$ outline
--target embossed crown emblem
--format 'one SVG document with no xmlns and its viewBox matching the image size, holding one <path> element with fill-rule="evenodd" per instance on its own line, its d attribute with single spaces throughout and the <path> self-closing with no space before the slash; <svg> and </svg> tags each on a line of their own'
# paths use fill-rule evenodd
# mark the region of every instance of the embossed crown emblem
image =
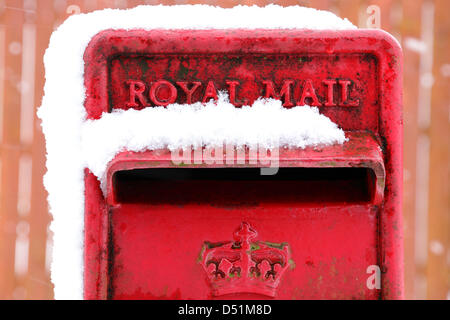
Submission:
<svg viewBox="0 0 450 320">
<path fill-rule="evenodd" d="M 293 266 L 289 245 L 285 242 L 281 243 L 274 243 L 263 241 L 256 241 L 257 233 L 248 223 L 242 222 L 240 226 L 234 233 L 234 241 L 226 241 L 213 243 L 205 241 L 200 255 L 201 263 L 207 273 L 212 289 L 212 294 L 216 296 L 234 293 L 255 293 L 274 297 L 281 278 L 283 274 L 289 266 Z"/>
</svg>

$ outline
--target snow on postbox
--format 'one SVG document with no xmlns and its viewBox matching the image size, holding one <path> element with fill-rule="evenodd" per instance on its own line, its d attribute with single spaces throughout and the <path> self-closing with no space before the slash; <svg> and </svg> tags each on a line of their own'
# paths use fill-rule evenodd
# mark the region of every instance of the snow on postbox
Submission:
<svg viewBox="0 0 450 320">
<path fill-rule="evenodd" d="M 276 167 L 271 174 L 260 169 L 268 165 L 256 160 L 261 151 L 253 152 L 248 148 L 228 154 L 224 148 L 225 161 L 206 162 L 201 148 L 187 152 L 193 161 L 174 161 L 172 152 L 167 149 L 139 152 L 124 150 L 108 163 L 103 196 L 97 177 L 85 169 L 85 257 L 84 296 L 89 299 L 225 299 L 229 298 L 324 299 L 389 299 L 402 297 L 401 188 L 401 50 L 391 36 L 378 30 L 326 31 L 278 30 L 253 30 L 103 31 L 93 38 L 85 52 L 86 110 L 90 119 L 99 119 L 103 113 L 119 109 L 144 109 L 176 103 L 187 104 L 215 99 L 224 91 L 237 109 L 251 104 L 260 97 L 280 99 L 285 109 L 305 105 L 314 106 L 345 131 L 346 141 L 341 144 L 300 148 L 279 148 Z"/>
</svg>

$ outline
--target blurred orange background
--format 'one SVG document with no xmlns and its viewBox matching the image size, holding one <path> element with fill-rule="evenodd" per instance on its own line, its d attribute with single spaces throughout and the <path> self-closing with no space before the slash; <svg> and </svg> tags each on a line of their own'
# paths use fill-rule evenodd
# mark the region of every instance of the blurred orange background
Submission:
<svg viewBox="0 0 450 320">
<path fill-rule="evenodd" d="M 42 181 L 45 170 L 45 143 L 36 112 L 43 95 L 44 76 L 43 56 L 53 30 L 70 15 L 106 8 L 129 8 L 141 4 L 190 4 L 199 3 L 230 7 L 239 4 L 262 6 L 271 3 L 287 6 L 298 5 L 331 11 L 361 28 L 381 28 L 391 33 L 402 44 L 404 55 L 404 196 L 405 285 L 406 299 L 450 299 L 449 198 L 450 58 L 450 0 L 284 0 L 276 1 L 254 0 L 245 1 L 229 0 L 165 0 L 0 0 L 0 299 L 53 299 L 53 291 L 49 270 L 51 258 L 52 236 L 48 229 L 51 220 Z"/>
</svg>

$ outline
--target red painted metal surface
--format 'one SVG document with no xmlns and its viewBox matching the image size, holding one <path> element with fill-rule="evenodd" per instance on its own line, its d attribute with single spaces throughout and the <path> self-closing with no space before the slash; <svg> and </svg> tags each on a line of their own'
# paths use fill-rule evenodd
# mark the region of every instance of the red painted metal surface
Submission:
<svg viewBox="0 0 450 320">
<path fill-rule="evenodd" d="M 238 107 L 261 96 L 280 98 L 286 108 L 305 103 L 318 106 L 320 111 L 344 129 L 349 140 L 342 145 L 301 150 L 280 150 L 278 175 L 260 176 L 249 152 L 241 156 L 245 164 L 174 164 L 167 150 L 138 153 L 122 152 L 108 166 L 105 198 L 100 190 L 98 180 L 86 169 L 85 252 L 85 299 L 223 299 L 230 298 L 325 299 L 394 299 L 403 298 L 401 200 L 402 147 L 401 88 L 401 50 L 393 38 L 380 30 L 329 31 L 268 30 L 103 31 L 93 38 L 85 53 L 86 109 L 90 118 L 96 119 L 113 109 L 139 109 L 176 102 L 185 103 L 214 99 L 219 89 L 227 91 L 232 102 Z M 381 289 L 367 287 L 367 268 L 373 265 L 381 267 Z"/>
</svg>

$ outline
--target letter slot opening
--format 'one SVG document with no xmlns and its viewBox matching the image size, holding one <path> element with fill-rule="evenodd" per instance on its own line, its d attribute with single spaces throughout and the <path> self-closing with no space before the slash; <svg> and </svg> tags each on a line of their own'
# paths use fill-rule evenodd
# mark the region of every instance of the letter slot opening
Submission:
<svg viewBox="0 0 450 320">
<path fill-rule="evenodd" d="M 264 203 L 280 205 L 291 205 L 297 203 L 310 203 L 314 205 L 322 203 L 369 203 L 373 201 L 377 182 L 376 176 L 372 168 L 358 167 L 335 167 L 331 168 L 303 167 L 281 167 L 276 175 L 261 175 L 260 168 L 228 168 L 153 168 L 122 170 L 114 172 L 112 179 L 113 202 L 118 203 L 147 203 L 151 205 L 160 205 L 165 203 L 173 205 L 186 205 L 190 203 L 208 203 L 214 206 L 250 206 Z"/>
</svg>

